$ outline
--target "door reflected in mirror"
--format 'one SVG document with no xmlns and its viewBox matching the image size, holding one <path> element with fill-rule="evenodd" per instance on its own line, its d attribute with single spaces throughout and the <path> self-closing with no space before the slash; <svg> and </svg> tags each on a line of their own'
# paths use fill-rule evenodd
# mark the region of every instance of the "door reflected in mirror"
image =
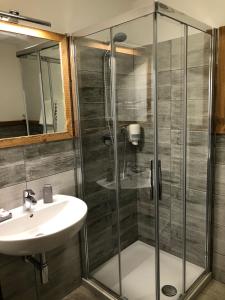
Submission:
<svg viewBox="0 0 225 300">
<path fill-rule="evenodd" d="M 58 42 L 48 40 L 15 33 L 0 31 L 0 84 L 0 139 L 31 135 L 50 133 L 63 132 L 67 131 L 65 116 L 65 105 L 63 89 L 63 77 L 61 63 L 60 47 Z"/>
</svg>

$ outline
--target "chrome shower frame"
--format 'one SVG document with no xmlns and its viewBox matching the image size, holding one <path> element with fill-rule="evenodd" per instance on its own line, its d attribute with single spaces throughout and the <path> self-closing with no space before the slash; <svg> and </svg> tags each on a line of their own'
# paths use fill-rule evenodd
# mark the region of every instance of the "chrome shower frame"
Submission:
<svg viewBox="0 0 225 300">
<path fill-rule="evenodd" d="M 194 28 L 211 36 L 209 72 L 208 120 L 208 151 L 207 174 L 207 210 L 206 255 L 207 255 L 205 271 L 187 291 L 185 286 L 186 276 L 186 245 L 185 241 L 186 231 L 186 156 L 187 137 L 185 133 L 184 139 L 183 164 L 184 193 L 182 198 L 184 210 L 183 215 L 183 231 L 184 235 L 183 264 L 183 296 L 179 299 L 194 300 L 196 296 L 211 278 L 212 264 L 211 256 L 212 240 L 211 228 L 212 218 L 212 180 L 213 174 L 212 167 L 213 159 L 212 150 L 213 144 L 212 121 L 212 101 L 214 92 L 213 77 L 215 66 L 215 47 L 216 31 L 209 26 L 159 2 L 155 2 L 154 4 L 141 8 L 133 10 L 110 21 L 107 21 L 99 25 L 93 26 L 72 34 L 70 41 L 71 57 L 71 70 L 74 106 L 74 114 L 76 133 L 75 143 L 76 151 L 78 155 L 76 159 L 78 162 L 77 177 L 78 196 L 83 198 L 83 168 L 81 135 L 79 113 L 79 106 L 77 82 L 76 57 L 76 43 L 74 42 L 76 38 L 84 37 L 110 28 L 111 36 L 113 27 L 149 15 L 153 15 L 153 83 L 154 89 L 153 93 L 154 113 L 154 166 L 157 166 L 158 160 L 158 125 L 157 78 L 157 17 L 160 15 L 174 20 L 184 25 L 184 63 L 185 71 L 183 76 L 184 86 L 184 101 L 186 107 L 187 105 L 187 49 L 188 27 Z M 158 173 L 158 168 L 154 168 L 154 182 L 156 183 L 154 188 L 155 210 L 155 217 L 156 221 L 155 228 L 156 237 L 155 256 L 156 300 L 160 300 L 160 260 L 159 219 Z M 88 261 L 88 251 L 87 230 L 85 228 L 82 234 L 84 272 L 83 273 L 85 282 L 103 293 L 112 299 L 123 299 L 121 273 L 121 269 L 119 273 L 120 280 L 120 293 L 118 296 L 100 283 L 93 279 L 89 278 Z M 114 117 L 116 112 L 115 102 L 116 96 L 116 92 L 113 88 L 116 80 L 112 80 L 111 86 L 114 112 Z M 117 211 L 119 208 L 119 179 L 115 176 L 116 186 L 116 193 Z M 184 132 L 187 127 L 187 119 L 184 122 Z M 114 135 L 116 138 L 116 125 L 114 121 Z M 118 223 L 118 234 L 121 235 Z M 115 152 L 115 160 L 118 159 Z M 114 69 L 111 74 L 113 79 L 113 75 Z M 120 264 L 120 255 L 119 257 L 119 266 Z"/>
</svg>

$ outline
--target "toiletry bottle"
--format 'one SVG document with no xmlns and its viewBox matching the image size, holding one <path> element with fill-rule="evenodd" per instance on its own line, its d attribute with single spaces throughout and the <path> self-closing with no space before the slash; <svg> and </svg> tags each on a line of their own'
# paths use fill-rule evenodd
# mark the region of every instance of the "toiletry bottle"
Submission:
<svg viewBox="0 0 225 300">
<path fill-rule="evenodd" d="M 46 203 L 52 203 L 53 201 L 53 195 L 52 186 L 49 184 L 45 184 L 43 188 L 43 202 Z"/>
</svg>

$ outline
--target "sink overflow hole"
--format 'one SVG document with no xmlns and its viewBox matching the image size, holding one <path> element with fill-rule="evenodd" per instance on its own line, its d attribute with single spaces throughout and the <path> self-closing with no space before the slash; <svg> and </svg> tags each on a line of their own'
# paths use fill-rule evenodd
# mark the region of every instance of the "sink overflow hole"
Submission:
<svg viewBox="0 0 225 300">
<path fill-rule="evenodd" d="M 165 296 L 170 297 L 172 297 L 176 295 L 177 294 L 177 290 L 174 286 L 170 285 L 164 285 L 162 288 L 162 292 Z"/>
<path fill-rule="evenodd" d="M 35 215 L 32 214 L 30 214 L 30 218 L 31 218 Z"/>
</svg>

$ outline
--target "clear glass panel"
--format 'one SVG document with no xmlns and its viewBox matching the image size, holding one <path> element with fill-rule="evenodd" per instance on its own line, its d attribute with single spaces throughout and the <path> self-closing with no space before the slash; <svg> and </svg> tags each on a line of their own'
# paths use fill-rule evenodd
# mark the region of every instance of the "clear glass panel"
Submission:
<svg viewBox="0 0 225 300">
<path fill-rule="evenodd" d="M 182 192 L 183 194 L 183 183 L 182 179 L 183 165 L 183 152 L 184 148 L 183 141 L 184 117 L 184 25 L 175 21 L 164 17 L 158 16 L 158 21 L 157 70 L 158 80 L 157 84 L 158 96 L 158 146 L 159 174 L 161 178 L 161 182 L 159 192 L 159 233 L 160 255 L 160 286 L 161 292 L 160 299 L 168 299 L 167 293 L 174 293 L 173 299 L 178 299 L 182 293 L 183 285 L 183 201 Z M 172 287 L 165 287 L 169 285 Z"/>
<path fill-rule="evenodd" d="M 152 72 L 152 44 L 153 18 L 151 14 L 150 16 L 140 18 L 113 28 L 112 33 L 115 60 L 116 64 L 116 86 L 118 153 L 120 185 L 120 195 L 119 199 L 121 255 L 122 287 L 122 295 L 126 297 L 130 300 L 143 299 L 155 299 L 155 221 L 154 202 L 151 193 L 151 162 L 153 159 L 153 135 Z"/>
<path fill-rule="evenodd" d="M 41 119 L 42 108 L 41 95 L 40 83 L 39 72 L 39 62 L 37 54 L 33 53 L 28 55 L 22 56 L 20 58 L 22 73 L 23 85 L 26 103 L 26 108 L 27 118 L 29 126 L 29 134 L 31 135 L 36 134 L 40 134 L 44 132 L 44 125 Z"/>
<path fill-rule="evenodd" d="M 209 127 L 208 121 L 209 85 L 209 71 L 210 49 L 210 35 L 204 33 L 192 28 L 188 29 L 187 77 L 187 198 L 186 243 L 187 268 L 186 271 L 186 287 L 188 288 L 198 277 L 202 273 L 206 267 L 206 250 L 207 232 L 206 228 L 207 220 L 207 206 L 206 202 L 207 192 L 207 170 Z M 193 263 L 196 269 L 193 270 Z"/>
<path fill-rule="evenodd" d="M 48 133 L 51 133 L 55 131 L 54 129 L 55 125 L 54 118 L 54 105 L 53 98 L 51 94 L 50 80 L 49 75 L 49 66 L 47 61 L 43 61 L 41 58 L 41 69 L 42 77 L 43 95 L 45 107 L 46 121 L 46 129 Z M 42 115 L 41 118 L 42 120 Z"/>
<path fill-rule="evenodd" d="M 155 254 L 156 234 L 155 200 L 152 194 L 154 147 L 154 130 L 158 132 L 159 186 L 159 211 L 160 299 L 165 300 L 174 293 L 173 299 L 178 299 L 183 292 L 184 265 L 186 268 L 186 290 L 196 280 L 206 267 L 206 202 L 208 138 L 208 110 L 209 48 L 210 36 L 189 28 L 187 44 L 187 115 L 185 93 L 185 26 L 178 22 L 158 15 L 157 44 L 157 89 L 158 127 L 154 129 L 153 100 L 154 85 L 153 36 L 153 16 L 148 16 L 131 21 L 101 32 L 77 40 L 77 46 L 80 116 L 81 120 L 81 138 L 83 153 L 83 183 L 84 199 L 88 205 L 87 232 L 89 271 L 89 276 L 118 294 L 131 300 L 144 299 L 156 299 Z M 115 167 L 118 162 L 118 198 L 116 198 L 116 180 Z M 186 206 L 186 224 L 184 224 L 184 210 Z M 185 194 L 185 178 L 187 183 L 187 190 Z M 115 79 L 115 90 L 111 89 Z M 115 107 L 113 102 L 114 96 L 116 100 Z M 186 167 L 187 177 L 184 177 Z M 121 257 L 121 270 L 119 263 Z"/>
<path fill-rule="evenodd" d="M 42 76 L 43 94 L 45 107 L 47 131 L 48 133 L 55 132 L 61 132 L 66 131 L 65 124 L 64 101 L 63 89 L 60 59 L 60 55 L 59 46 L 57 45 L 40 51 L 41 68 Z"/>
<path fill-rule="evenodd" d="M 80 114 L 83 157 L 83 183 L 84 199 L 88 206 L 87 229 L 88 254 L 89 262 L 89 276 L 97 280 L 115 292 L 119 294 L 120 290 L 118 256 L 117 206 L 116 201 L 114 175 L 114 148 L 113 125 L 112 114 L 111 110 L 110 81 L 111 54 L 110 47 L 110 31 L 106 30 L 78 40 L 77 41 L 77 48 L 79 91 Z"/>
</svg>

